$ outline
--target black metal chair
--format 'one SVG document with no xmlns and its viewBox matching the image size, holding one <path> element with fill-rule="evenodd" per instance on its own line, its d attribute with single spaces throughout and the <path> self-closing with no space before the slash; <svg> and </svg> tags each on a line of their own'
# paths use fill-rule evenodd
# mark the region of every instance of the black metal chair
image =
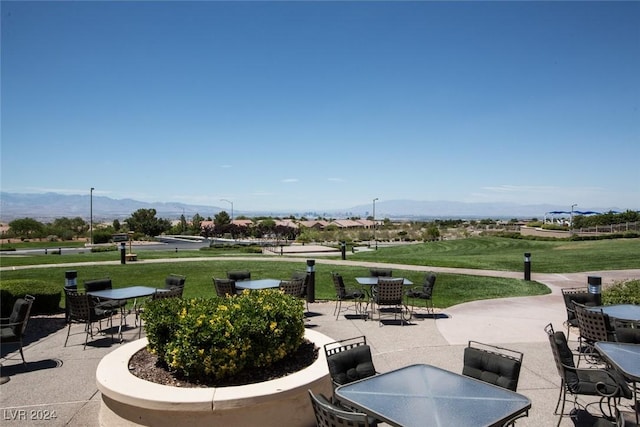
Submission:
<svg viewBox="0 0 640 427">
<path fill-rule="evenodd" d="M 393 273 L 392 269 L 386 268 L 370 268 L 370 276 L 373 277 L 392 277 L 392 273 Z"/>
<path fill-rule="evenodd" d="M 523 356 L 521 352 L 475 341 L 469 341 L 467 346 L 464 351 L 463 362 L 463 369 L 462 374 L 516 392 L 519 379 Z"/>
<path fill-rule="evenodd" d="M 0 345 L 11 343 L 17 343 L 19 346 L 19 350 L 23 363 L 26 367 L 26 363 L 23 352 L 23 338 L 29 318 L 31 309 L 35 298 L 30 295 L 25 295 L 25 298 L 19 298 L 14 302 L 12 311 L 9 317 L 5 318 L 0 318 Z"/>
<path fill-rule="evenodd" d="M 377 374 L 372 358 L 371 350 L 364 335 L 337 341 L 325 344 L 324 348 L 330 375 L 334 389 L 338 386 Z"/>
<path fill-rule="evenodd" d="M 366 295 L 364 291 L 360 289 L 350 288 L 346 288 L 343 278 L 339 273 L 331 272 L 336 294 L 336 300 L 334 312 L 337 321 L 342 310 L 342 301 L 352 301 L 356 315 L 363 315 L 362 304 L 365 301 Z M 345 311 L 351 309 L 348 306 Z"/>
<path fill-rule="evenodd" d="M 182 275 L 173 274 L 169 274 L 165 279 L 165 289 L 170 289 L 176 287 L 180 287 L 184 288 L 186 280 L 186 277 Z"/>
<path fill-rule="evenodd" d="M 579 395 L 600 396 L 600 410 L 603 415 L 613 418 L 614 414 L 613 408 L 621 398 L 631 399 L 632 393 L 622 376 L 614 370 L 590 368 L 577 368 L 574 362 L 574 355 L 569 348 L 564 332 L 554 330 L 552 325 L 548 324 L 545 328 L 559 375 L 561 379 L 560 391 L 554 413 L 559 416 L 558 422 L 559 426 L 563 416 L 568 393 L 574 397 L 574 408 L 578 406 L 577 398 Z M 608 413 L 604 411 L 603 402 L 607 399 Z M 558 408 L 562 405 L 558 413 Z"/>
<path fill-rule="evenodd" d="M 565 323 L 567 328 L 566 338 L 568 342 L 570 335 L 571 328 L 578 328 L 578 321 L 575 313 L 574 302 L 586 305 L 596 305 L 595 296 L 589 293 L 587 287 L 578 287 L 576 288 L 562 288 L 561 290 L 567 315 L 567 319 Z"/>
<path fill-rule="evenodd" d="M 304 280 L 300 279 L 291 279 L 289 280 L 284 280 L 280 281 L 279 289 L 288 295 L 298 298 L 302 298 L 302 294 L 303 290 Z"/>
<path fill-rule="evenodd" d="M 614 319 L 613 325 L 615 332 L 615 337 L 618 342 L 625 343 L 640 344 L 640 321 L 635 321 L 618 319 Z"/>
<path fill-rule="evenodd" d="M 102 278 L 100 279 L 95 279 L 84 281 L 84 287 L 86 293 L 91 292 L 112 289 L 112 282 L 110 278 Z M 95 301 L 97 307 L 107 310 L 110 309 L 123 309 L 127 303 L 126 299 L 122 301 L 106 299 L 102 299 L 98 297 L 92 297 Z"/>
<path fill-rule="evenodd" d="M 372 290 L 372 301 L 378 313 L 378 318 L 379 324 L 382 324 L 382 316 L 383 306 L 390 307 L 396 320 L 399 311 L 400 317 L 401 325 L 404 326 L 406 314 L 406 320 L 410 319 L 411 313 L 408 308 L 404 303 L 404 279 L 400 278 L 378 277 L 377 285 Z"/>
<path fill-rule="evenodd" d="M 578 362 L 583 359 L 590 363 L 597 364 L 602 364 L 601 358 L 594 347 L 595 343 L 599 341 L 616 341 L 615 333 L 609 319 L 609 316 L 603 313 L 602 310 L 588 310 L 586 306 L 574 301 L 574 307 L 580 333 L 579 338 L 579 346 L 578 348 L 580 357 Z"/>
<path fill-rule="evenodd" d="M 410 289 L 406 292 L 407 300 L 407 305 L 412 306 L 412 315 L 416 315 L 413 311 L 417 304 L 414 303 L 417 301 L 424 301 L 424 306 L 426 309 L 428 315 L 430 314 L 435 319 L 434 309 L 432 296 L 437 276 L 432 272 L 430 272 L 425 275 L 422 287 Z"/>
<path fill-rule="evenodd" d="M 237 294 L 237 290 L 235 284 L 235 280 L 231 279 L 217 278 L 213 278 L 213 281 L 217 296 L 222 297 L 233 296 Z"/>
<path fill-rule="evenodd" d="M 309 276 L 306 271 L 294 271 L 291 276 L 292 281 L 293 280 L 303 280 L 303 285 L 301 293 L 301 297 L 305 299 L 306 301 L 306 310 L 308 313 L 309 309 L 309 304 L 307 296 L 308 288 L 308 284 Z"/>
<path fill-rule="evenodd" d="M 246 270 L 235 270 L 233 271 L 228 271 L 227 273 L 227 277 L 228 279 L 236 281 L 249 280 L 251 279 L 251 275 L 250 271 Z"/>
<path fill-rule="evenodd" d="M 89 337 L 93 338 L 93 324 L 97 322 L 99 324 L 98 329 L 101 330 L 101 320 L 108 320 L 110 325 L 112 342 L 113 340 L 113 327 L 112 316 L 118 313 L 118 309 L 109 309 L 98 306 L 93 298 L 86 294 L 82 294 L 72 290 L 65 289 L 66 295 L 66 300 L 69 305 L 69 319 L 67 336 L 65 340 L 64 347 L 66 347 L 70 334 L 72 323 L 79 323 L 84 325 L 85 339 L 84 348 L 85 350 Z"/>
<path fill-rule="evenodd" d="M 332 403 L 322 394 L 315 395 L 311 390 L 308 390 L 316 419 L 316 425 L 319 427 L 342 427 L 346 426 L 361 427 L 369 427 L 376 426 L 377 422 L 363 413 L 349 411 L 345 408 L 337 406 Z"/>
</svg>

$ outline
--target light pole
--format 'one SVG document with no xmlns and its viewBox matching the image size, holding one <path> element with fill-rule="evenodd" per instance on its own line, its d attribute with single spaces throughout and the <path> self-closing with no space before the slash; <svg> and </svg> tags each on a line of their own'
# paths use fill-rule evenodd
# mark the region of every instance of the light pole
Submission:
<svg viewBox="0 0 640 427">
<path fill-rule="evenodd" d="M 90 189 L 90 245 L 93 246 L 93 192 L 96 188 L 92 187 Z"/>
<path fill-rule="evenodd" d="M 229 200 L 225 199 L 220 199 L 220 201 L 223 201 L 229 203 L 231 206 L 231 224 L 233 224 L 234 213 L 233 212 L 233 202 Z"/>
<path fill-rule="evenodd" d="M 570 221 L 570 234 L 574 233 L 573 232 L 573 218 L 574 208 L 579 205 L 575 204 L 572 204 L 571 206 Z"/>
<path fill-rule="evenodd" d="M 378 247 L 376 236 L 377 223 L 376 222 L 375 208 L 376 202 L 378 199 L 379 198 L 374 198 L 373 201 L 373 235 L 375 244 L 375 248 L 377 251 Z"/>
</svg>

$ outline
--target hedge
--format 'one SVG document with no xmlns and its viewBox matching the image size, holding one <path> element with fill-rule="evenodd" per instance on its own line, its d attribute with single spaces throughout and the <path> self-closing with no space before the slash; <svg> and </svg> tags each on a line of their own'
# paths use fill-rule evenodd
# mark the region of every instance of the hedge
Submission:
<svg viewBox="0 0 640 427">
<path fill-rule="evenodd" d="M 35 299 L 32 307 L 31 314 L 52 314 L 60 312 L 60 305 L 62 293 L 62 289 L 58 283 L 53 284 L 48 282 L 32 279 L 13 279 L 9 280 L 0 280 L 0 317 L 9 317 L 13 308 L 13 304 L 18 298 L 22 298 L 26 295 L 32 295 Z"/>
</svg>

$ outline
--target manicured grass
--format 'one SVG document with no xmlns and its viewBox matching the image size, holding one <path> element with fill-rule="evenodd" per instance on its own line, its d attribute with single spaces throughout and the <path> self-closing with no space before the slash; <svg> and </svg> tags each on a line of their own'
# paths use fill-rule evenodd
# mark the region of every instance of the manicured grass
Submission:
<svg viewBox="0 0 640 427">
<path fill-rule="evenodd" d="M 546 241 L 524 240 L 495 237 L 479 237 L 465 239 L 399 246 L 380 249 L 375 252 L 363 252 L 348 255 L 348 259 L 417 265 L 513 271 L 523 271 L 524 253 L 531 253 L 531 267 L 533 272 L 562 273 L 599 270 L 630 269 L 640 268 L 640 239 L 625 239 L 582 241 Z"/>
<path fill-rule="evenodd" d="M 60 283 L 61 290 L 64 284 L 65 270 L 76 270 L 78 274 L 78 286 L 82 288 L 82 281 L 107 276 L 113 280 L 114 287 L 141 285 L 160 287 L 164 286 L 164 279 L 168 274 L 175 273 L 187 276 L 184 297 L 214 297 L 212 277 L 226 277 L 227 270 L 247 269 L 251 271 L 252 277 L 284 279 L 290 277 L 293 271 L 304 271 L 306 267 L 306 260 L 302 259 L 298 262 L 241 261 L 216 260 L 212 258 L 199 261 L 190 261 L 147 264 L 137 263 L 110 265 L 105 264 L 65 267 L 37 268 L 2 272 L 2 279 L 30 278 Z M 521 280 L 439 273 L 434 294 L 434 304 L 439 307 L 446 307 L 467 301 L 482 299 L 515 296 L 536 295 L 548 293 L 548 288 L 538 283 Z M 347 286 L 356 286 L 355 277 L 369 275 L 368 268 L 358 267 L 316 264 L 316 300 L 335 299 L 335 293 L 330 273 L 335 270 L 342 274 Z M 412 271 L 404 271 L 395 269 L 393 275 L 397 277 L 405 277 L 417 284 L 421 283 L 425 273 Z"/>
<path fill-rule="evenodd" d="M 381 248 L 376 252 L 347 253 L 348 260 L 417 265 L 512 271 L 523 271 L 524 253 L 531 252 L 532 271 L 560 273 L 599 270 L 640 268 L 640 239 L 627 239 L 588 241 L 537 241 L 490 237 L 480 237 L 452 241 L 434 242 Z M 53 255 L 40 253 L 23 256 L 0 254 L 2 267 L 50 264 L 112 261 L 112 264 L 94 264 L 2 271 L 2 279 L 31 278 L 63 284 L 65 270 L 78 270 L 79 285 L 85 280 L 107 276 L 112 277 L 115 287 L 135 285 L 163 286 L 165 276 L 171 273 L 187 275 L 186 297 L 211 296 L 215 294 L 212 283 L 212 277 L 225 277 L 228 270 L 249 269 L 255 278 L 288 278 L 294 270 L 306 270 L 306 259 L 301 258 L 299 262 L 268 262 L 265 256 L 249 253 L 241 248 L 193 251 L 159 251 L 134 248 L 139 257 L 144 260 L 163 259 L 161 263 L 137 263 L 119 264 L 120 254 L 116 251 L 112 252 Z M 439 273 L 434 294 L 434 304 L 442 308 L 468 301 L 491 298 L 545 294 L 549 289 L 537 283 L 519 280 Z M 348 286 L 355 286 L 355 277 L 369 275 L 368 269 L 363 267 L 333 266 L 316 263 L 316 299 L 333 299 L 335 295 L 330 274 L 333 270 L 340 272 Z M 394 276 L 407 278 L 420 284 L 425 273 L 395 269 Z M 252 260 L 228 260 L 220 257 L 250 256 Z M 197 259 L 180 261 L 184 258 Z"/>
</svg>

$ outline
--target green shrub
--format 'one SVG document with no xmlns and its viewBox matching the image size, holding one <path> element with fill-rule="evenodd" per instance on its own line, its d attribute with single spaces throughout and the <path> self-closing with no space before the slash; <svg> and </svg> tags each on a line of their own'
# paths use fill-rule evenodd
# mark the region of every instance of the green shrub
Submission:
<svg viewBox="0 0 640 427">
<path fill-rule="evenodd" d="M 62 289 L 61 285 L 33 279 L 13 279 L 9 280 L 0 280 L 0 305 L 1 317 L 8 317 L 11 313 L 14 303 L 18 298 L 22 298 L 28 294 L 34 296 L 35 300 L 32 307 L 31 314 L 53 314 L 60 311 L 60 305 Z"/>
<path fill-rule="evenodd" d="M 625 281 L 616 283 L 611 286 L 604 288 L 602 292 L 602 300 L 604 305 L 617 304 L 640 304 L 640 279 Z"/>
<path fill-rule="evenodd" d="M 91 248 L 91 252 L 93 253 L 108 252 L 116 251 L 118 250 L 116 246 L 114 245 L 111 245 L 107 246 L 94 246 Z"/>
<path fill-rule="evenodd" d="M 245 292 L 240 295 L 226 298 L 204 299 L 168 299 L 153 301 L 148 304 L 143 314 L 150 351 L 156 354 L 161 362 L 177 374 L 195 381 L 205 381 L 212 378 L 220 379 L 232 376 L 244 370 L 267 367 L 297 350 L 304 338 L 303 304 L 301 300 L 274 290 L 265 290 L 258 292 Z"/>
</svg>

